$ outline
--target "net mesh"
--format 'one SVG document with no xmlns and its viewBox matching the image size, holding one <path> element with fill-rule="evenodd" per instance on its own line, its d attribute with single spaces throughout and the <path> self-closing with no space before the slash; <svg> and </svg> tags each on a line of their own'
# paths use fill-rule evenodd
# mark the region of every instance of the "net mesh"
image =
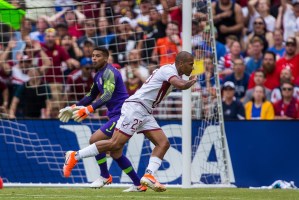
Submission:
<svg viewBox="0 0 299 200">
<path fill-rule="evenodd" d="M 140 10 L 145 9 L 136 5 L 131 11 L 117 1 L 109 1 L 105 5 L 92 1 L 82 1 L 78 3 L 67 1 L 59 6 L 52 1 L 39 2 L 36 6 L 36 1 L 27 1 L 26 17 L 21 20 L 21 29 L 16 31 L 6 23 L 0 22 L 1 32 L 0 42 L 1 58 L 1 81 L 4 85 L 2 91 L 9 91 L 8 97 L 2 94 L 0 146 L 5 156 L 6 165 L 0 168 L 0 173 L 6 182 L 38 183 L 42 182 L 61 183 L 84 183 L 93 181 L 100 175 L 95 159 L 91 158 L 79 164 L 70 179 L 64 179 L 61 168 L 66 150 L 87 147 L 90 135 L 106 122 L 106 108 L 102 107 L 81 124 L 74 123 L 62 124 L 56 120 L 22 120 L 29 111 L 25 108 L 32 109 L 30 101 L 35 101 L 39 110 L 38 115 L 44 118 L 57 118 L 59 109 L 77 102 L 89 91 L 91 85 L 93 73 L 89 71 L 89 76 L 79 83 L 77 78 L 83 75 L 85 69 L 80 69 L 80 62 L 85 58 L 90 58 L 92 50 L 95 46 L 104 46 L 110 50 L 109 63 L 116 67 L 125 68 L 126 86 L 130 93 L 140 86 L 140 82 L 132 84 L 130 66 L 136 62 L 146 68 L 148 75 L 161 64 L 162 60 L 166 62 L 171 62 L 176 53 L 166 45 L 158 42 L 159 34 L 166 36 L 159 28 L 166 30 L 167 24 L 158 24 L 147 26 L 156 15 L 165 19 L 163 6 L 157 5 L 156 9 L 151 9 L 148 17 L 140 17 L 133 20 L 134 9 Z M 192 0 L 192 52 L 195 57 L 195 72 L 198 76 L 198 82 L 192 89 L 192 184 L 211 184 L 228 183 L 228 167 L 221 107 L 220 89 L 216 67 L 215 42 L 210 1 Z M 162 183 L 175 184 L 180 183 L 182 171 L 181 139 L 183 131 L 180 122 L 182 115 L 182 92 L 175 90 L 159 104 L 154 113 L 171 144 L 170 148 L 165 156 L 157 175 Z M 136 135 L 125 145 L 124 152 L 132 163 L 134 168 L 140 176 L 144 173 L 154 145 L 141 134 Z M 52 57 L 45 54 L 47 48 L 42 44 L 47 36 L 40 35 L 38 31 L 44 31 L 49 27 L 54 27 L 58 36 L 48 39 L 57 44 L 61 45 L 69 52 L 71 60 L 67 61 L 62 53 L 58 49 L 51 52 Z M 108 159 L 108 164 L 114 180 L 118 183 L 130 183 L 131 181 L 116 165 L 112 159 Z M 180 12 L 182 4 L 178 0 L 177 5 L 169 5 L 169 11 Z M 66 25 L 72 27 L 73 33 L 64 37 L 63 29 Z M 168 30 L 180 36 L 180 23 L 175 30 Z M 5 8 L 11 15 L 20 9 Z M 17 168 L 9 166 L 17 160 Z M 18 96 L 18 101 L 14 101 L 14 96 Z M 129 6 L 133 6 L 133 2 L 129 1 Z M 137 50 L 137 55 L 131 53 Z M 29 31 L 35 28 L 36 32 Z M 21 2 L 20 7 L 25 7 Z"/>
</svg>

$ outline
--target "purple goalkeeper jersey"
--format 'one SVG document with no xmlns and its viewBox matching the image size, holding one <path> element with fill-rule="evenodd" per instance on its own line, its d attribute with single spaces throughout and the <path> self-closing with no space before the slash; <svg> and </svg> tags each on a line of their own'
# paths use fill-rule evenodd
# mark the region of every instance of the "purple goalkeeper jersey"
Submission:
<svg viewBox="0 0 299 200">
<path fill-rule="evenodd" d="M 94 110 L 106 104 L 108 111 L 108 117 L 110 118 L 121 114 L 121 108 L 125 100 L 129 97 L 125 86 L 123 82 L 122 77 L 119 71 L 110 64 L 106 64 L 106 66 L 99 70 L 96 74 L 93 80 L 93 84 L 89 93 L 85 97 L 81 99 L 77 105 L 79 106 L 83 105 L 84 106 L 90 105 L 91 103 Z M 93 103 L 91 102 L 98 97 L 99 95 L 99 99 Z"/>
</svg>

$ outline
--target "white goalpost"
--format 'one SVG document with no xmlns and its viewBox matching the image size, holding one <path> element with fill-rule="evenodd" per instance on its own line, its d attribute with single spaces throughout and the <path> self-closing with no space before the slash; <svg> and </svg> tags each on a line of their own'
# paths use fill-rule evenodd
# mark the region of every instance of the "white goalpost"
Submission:
<svg viewBox="0 0 299 200">
<path fill-rule="evenodd" d="M 182 188 L 191 188 L 191 157 L 192 153 L 191 148 L 191 132 L 192 134 L 191 125 L 192 120 L 191 111 L 191 89 L 182 91 L 182 104 L 182 130 L 183 128 L 182 137 L 182 156 L 183 160 L 182 173 Z M 189 11 L 192 10 L 192 1 L 183 1 L 183 9 L 182 14 L 183 12 L 182 37 L 182 45 L 183 43 L 182 49 L 185 51 L 190 52 L 192 51 L 191 40 L 191 34 L 192 12 Z M 184 79 L 188 79 L 188 77 L 184 76 Z"/>
</svg>

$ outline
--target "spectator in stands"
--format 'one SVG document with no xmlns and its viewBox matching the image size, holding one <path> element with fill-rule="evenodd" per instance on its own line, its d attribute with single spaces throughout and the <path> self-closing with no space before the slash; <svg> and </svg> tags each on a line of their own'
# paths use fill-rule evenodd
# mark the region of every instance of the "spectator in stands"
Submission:
<svg viewBox="0 0 299 200">
<path fill-rule="evenodd" d="M 101 17 L 98 22 L 98 31 L 97 36 L 98 34 L 97 42 L 98 46 L 103 46 L 108 49 L 113 40 L 115 40 L 115 34 L 111 29 L 111 27 L 113 26 L 109 25 L 107 18 L 103 17 Z"/>
<path fill-rule="evenodd" d="M 212 96 L 216 96 L 215 84 L 215 80 L 214 71 L 213 61 L 211 57 L 205 57 L 204 60 L 204 66 L 205 70 L 203 74 L 199 75 L 197 82 L 197 84 L 199 88 L 200 91 L 205 92 L 212 95 Z"/>
<path fill-rule="evenodd" d="M 274 104 L 281 100 L 282 98 L 282 96 L 281 85 L 285 83 L 293 83 L 293 78 L 291 70 L 288 68 L 286 68 L 282 70 L 280 74 L 280 86 L 274 89 L 273 90 L 271 94 L 271 102 Z M 295 99 L 299 100 L 299 87 L 295 86 L 293 88 L 294 90 L 293 95 Z"/>
<path fill-rule="evenodd" d="M 16 46 L 16 41 L 12 39 L 10 40 L 9 41 L 6 47 L 6 48 L 3 49 L 3 51 L 0 51 L 0 61 L 3 62 L 1 61 L 6 61 L 10 60 L 11 62 L 8 64 L 12 64 L 16 63 L 12 60 L 10 59 L 14 59 L 10 57 L 11 53 Z"/>
<path fill-rule="evenodd" d="M 280 85 L 279 80 L 279 74 L 276 68 L 276 57 L 274 53 L 269 51 L 267 51 L 264 56 L 262 65 L 261 70 L 263 70 L 263 71 L 265 75 L 265 81 L 264 86 L 269 89 L 272 90 Z M 254 87 L 255 86 L 254 79 L 254 74 L 253 72 L 250 76 L 249 80 L 248 89 L 250 89 Z"/>
<path fill-rule="evenodd" d="M 83 14 L 78 10 L 76 9 L 72 10 L 71 11 L 69 7 L 65 7 L 63 10 L 48 18 L 48 20 L 50 23 L 54 23 L 60 19 L 64 16 L 64 18 L 67 24 L 68 28 L 68 33 L 73 37 L 79 38 L 84 35 L 83 26 L 84 21 L 86 18 L 84 14 Z"/>
<path fill-rule="evenodd" d="M 298 101 L 297 99 L 293 97 L 294 89 L 294 87 L 292 83 L 290 82 L 286 82 L 281 85 L 282 97 L 283 98 L 274 104 L 275 115 L 275 119 L 295 119 L 299 118 L 299 106 Z"/>
<path fill-rule="evenodd" d="M 276 20 L 270 13 L 270 1 L 268 0 L 249 0 L 248 4 L 248 8 L 250 17 L 249 27 L 248 29 L 249 31 L 253 31 L 253 27 L 254 21 L 257 17 L 262 17 L 264 20 L 266 24 L 267 31 L 272 32 L 274 31 L 275 27 Z"/>
<path fill-rule="evenodd" d="M 266 96 L 266 100 L 270 101 L 271 99 L 271 90 L 265 87 L 264 88 L 265 79 L 265 75 L 263 71 L 261 69 L 254 72 L 254 84 L 257 86 L 262 86 L 265 90 Z M 245 104 L 251 100 L 253 96 L 254 89 L 252 87 L 251 89 L 247 89 L 243 100 L 243 104 Z"/>
<path fill-rule="evenodd" d="M 283 34 L 282 30 L 278 29 L 276 29 L 273 34 L 274 42 L 274 46 L 271 47 L 267 50 L 270 51 L 271 51 L 275 53 L 276 55 L 276 60 L 278 60 L 282 57 L 284 56 L 285 52 L 285 47 L 283 39 Z"/>
<path fill-rule="evenodd" d="M 10 118 L 22 117 L 29 118 L 48 118 L 50 107 L 51 92 L 50 88 L 42 83 L 42 77 L 37 67 L 29 69 L 27 74 L 30 78 L 28 82 L 17 89 L 16 93 L 15 93 L 10 106 L 9 115 Z"/>
<path fill-rule="evenodd" d="M 36 26 L 37 30 L 38 31 L 32 32 L 30 33 L 30 37 L 33 41 L 34 40 L 41 42 L 44 42 L 45 40 L 45 31 L 48 27 L 49 29 L 49 25 L 46 19 L 42 16 L 40 16 L 37 20 Z"/>
<path fill-rule="evenodd" d="M 222 89 L 223 95 L 222 105 L 223 111 L 224 120 L 236 120 L 245 119 L 245 111 L 243 106 L 241 102 L 235 98 L 235 86 L 233 82 L 229 81 L 225 82 Z"/>
<path fill-rule="evenodd" d="M 7 114 L 7 113 L 9 106 L 9 96 L 10 98 L 9 84 L 11 80 L 11 68 L 9 64 L 5 62 L 0 62 L 0 94 L 1 92 L 0 99 L 0 112 Z"/>
<path fill-rule="evenodd" d="M 23 19 L 21 24 L 20 31 L 16 31 L 12 34 L 10 36 L 10 40 L 16 42 L 15 45 L 12 50 L 12 59 L 13 61 L 17 61 L 18 60 L 17 55 L 18 57 L 23 50 L 25 45 L 25 38 L 30 38 L 30 36 L 29 35 L 32 30 L 32 20 L 27 18 L 26 18 L 24 19 Z"/>
<path fill-rule="evenodd" d="M 79 40 L 77 42 L 79 46 L 83 46 L 83 43 L 88 39 L 93 40 L 94 42 L 97 46 L 99 45 L 98 40 L 96 29 L 96 23 L 94 19 L 87 19 L 84 21 L 84 25 L 85 35 L 84 35 L 77 39 Z"/>
<path fill-rule="evenodd" d="M 159 13 L 159 11 L 155 8 L 152 7 L 150 11 L 150 19 L 149 23 L 152 28 L 152 34 L 153 34 L 152 38 L 153 38 L 156 40 L 160 38 L 162 38 L 166 36 L 166 35 L 165 31 L 167 26 L 168 20 L 167 12 Z"/>
<path fill-rule="evenodd" d="M 295 37 L 289 37 L 286 42 L 286 49 L 285 56 L 278 60 L 276 64 L 278 72 L 280 73 L 284 68 L 290 68 L 295 79 L 299 76 L 299 54 L 296 54 L 297 46 L 297 42 Z"/>
<path fill-rule="evenodd" d="M 211 29 L 209 25 L 205 25 L 203 30 L 202 33 L 202 40 L 198 42 L 198 45 L 193 48 L 196 49 L 202 50 L 201 55 L 203 54 L 205 56 L 211 56 L 212 54 L 212 49 L 210 37 L 211 33 Z M 214 26 L 214 34 L 215 39 L 217 56 L 217 60 L 219 61 L 221 57 L 225 56 L 229 51 L 230 50 L 226 48 L 226 46 L 217 40 L 218 37 L 217 30 Z"/>
<path fill-rule="evenodd" d="M 266 100 L 266 96 L 264 87 L 260 86 L 255 86 L 254 89 L 253 96 L 252 100 L 246 103 L 245 105 L 245 109 L 246 119 L 249 120 L 255 119 L 256 120 L 270 120 L 274 119 L 274 110 L 273 106 L 270 102 Z"/>
<path fill-rule="evenodd" d="M 48 69 L 46 74 L 45 76 L 45 80 L 49 83 L 63 83 L 64 79 L 62 72 L 62 62 L 66 62 L 67 66 L 72 69 L 73 68 L 77 68 L 79 67 L 79 63 L 77 60 L 70 58 L 69 54 L 59 45 L 58 46 L 55 42 L 56 31 L 52 28 L 50 28 L 46 30 L 46 34 L 45 43 L 41 45 L 43 49 L 46 53 L 52 60 L 52 64 L 50 68 Z"/>
<path fill-rule="evenodd" d="M 262 40 L 257 36 L 252 38 L 250 44 L 251 42 L 253 52 L 252 53 L 254 54 L 250 57 L 248 57 L 245 59 L 246 73 L 250 74 L 261 67 L 263 59 L 263 52 L 264 44 Z"/>
<path fill-rule="evenodd" d="M 136 49 L 135 49 L 131 51 L 130 52 L 128 56 L 128 65 L 123 68 L 120 70 L 122 77 L 127 89 L 129 96 L 133 95 L 142 85 L 146 80 L 149 76 L 149 74 L 148 69 L 141 65 L 140 58 L 140 51 Z"/>
<path fill-rule="evenodd" d="M 181 51 L 181 40 L 179 36 L 179 29 L 177 23 L 173 22 L 169 22 L 167 25 L 166 32 L 166 37 L 158 39 L 154 50 L 153 52 L 152 59 L 156 61 L 159 61 L 160 65 L 161 66 L 174 63 L 177 53 Z"/>
<path fill-rule="evenodd" d="M 87 39 L 89 40 L 87 40 L 84 42 L 82 47 L 81 47 L 83 51 L 83 57 L 80 59 L 87 58 L 91 58 L 92 56 L 92 52 L 95 47 L 95 44 L 93 40 Z"/>
<path fill-rule="evenodd" d="M 165 31 L 167 26 L 168 20 L 167 12 L 159 13 L 157 9 L 155 7 L 151 7 L 149 14 L 149 22 L 147 26 L 138 24 L 145 31 L 143 36 L 145 40 L 144 42 L 144 46 L 148 47 L 142 51 L 142 57 L 146 58 L 146 62 L 149 62 L 151 56 L 157 40 L 160 38 L 164 38 L 166 35 Z"/>
<path fill-rule="evenodd" d="M 239 58 L 238 58 L 233 61 L 233 74 L 230 75 L 226 77 L 224 82 L 225 82 L 229 81 L 234 83 L 235 87 L 235 96 L 237 99 L 242 101 L 242 99 L 244 96 L 247 89 L 249 79 L 249 75 L 246 73 L 245 72 L 245 67 L 243 59 Z"/>
<path fill-rule="evenodd" d="M 132 22 L 132 25 L 134 29 L 136 26 L 140 26 L 145 33 L 145 35 L 150 32 L 149 30 L 151 29 L 150 22 L 150 14 L 151 4 L 150 0 L 140 0 L 139 9 L 140 7 L 140 12 L 137 16 Z"/>
<path fill-rule="evenodd" d="M 296 19 L 298 19 L 299 15 L 299 1 L 295 0 L 292 0 L 292 2 L 290 2 L 286 0 L 281 0 L 281 5 L 279 9 L 279 13 L 277 18 L 276 27 L 276 28 L 283 29 L 284 31 L 284 35 L 283 37 L 285 41 L 291 36 L 291 37 L 295 36 L 297 31 L 298 31 L 298 28 L 296 24 Z"/>
<path fill-rule="evenodd" d="M 218 33 L 218 38 L 219 42 L 223 43 L 227 42 L 225 40 L 228 35 L 233 35 L 237 36 L 238 39 L 240 39 L 244 25 L 244 23 L 242 11 L 240 5 L 236 3 L 231 0 L 220 0 L 212 3 L 213 17 L 214 23 L 217 29 Z"/>
<path fill-rule="evenodd" d="M 71 58 L 78 60 L 83 56 L 83 52 L 82 51 L 79 47 L 78 45 L 75 37 L 72 37 L 68 34 L 67 34 L 63 36 L 62 35 L 60 43 L 62 47 L 65 51 L 67 51 Z"/>
<path fill-rule="evenodd" d="M 136 79 L 137 79 L 142 83 L 144 83 L 149 76 L 149 74 L 148 69 L 143 66 L 141 62 L 140 52 L 138 49 L 134 49 L 129 52 L 127 60 L 128 60 L 128 65 L 127 65 L 123 68 L 120 71 L 124 82 L 127 82 L 127 78 Z"/>
<path fill-rule="evenodd" d="M 92 71 L 92 62 L 91 58 L 83 58 L 80 63 L 81 68 L 79 69 L 74 70 L 71 74 L 69 74 L 67 78 L 67 82 L 64 93 L 68 95 L 64 97 L 71 104 L 77 102 L 81 99 L 89 92 L 93 82 L 93 75 L 94 75 Z"/>
<path fill-rule="evenodd" d="M 218 68 L 220 77 L 223 79 L 233 73 L 233 62 L 237 59 L 238 59 L 242 58 L 241 53 L 241 45 L 239 41 L 233 41 L 229 47 L 230 49 L 229 53 L 228 53 L 224 56 L 220 58 Z"/>
<path fill-rule="evenodd" d="M 46 34 L 45 43 L 41 45 L 43 49 L 46 53 L 52 60 L 52 64 L 51 65 L 47 70 L 44 76 L 44 81 L 50 86 L 52 93 L 53 97 L 53 101 L 57 101 L 61 102 L 63 98 L 63 85 L 65 81 L 65 78 L 64 71 L 70 72 L 68 71 L 79 67 L 80 65 L 78 61 L 74 59 L 71 58 L 67 52 L 61 46 L 56 44 L 55 41 L 56 32 L 54 28 L 50 28 L 46 30 Z M 63 65 L 64 61 L 68 67 L 64 67 L 67 69 L 64 69 Z"/>
<path fill-rule="evenodd" d="M 0 112 L 1 114 L 5 114 L 6 116 L 8 108 L 9 92 L 8 87 L 2 82 L 0 82 L 0 94 L 1 92 L 0 101 Z"/>
<path fill-rule="evenodd" d="M 31 61 L 31 65 L 35 67 L 39 67 L 40 72 L 43 74 L 45 74 L 48 69 L 51 65 L 51 61 L 50 59 L 44 50 L 41 46 L 40 42 L 36 41 L 33 41 L 29 39 L 29 40 L 26 41 L 25 48 L 23 51 L 23 54 L 27 56 L 28 56 Z"/>
<path fill-rule="evenodd" d="M 150 76 L 155 70 L 159 68 L 159 66 L 157 62 L 155 61 L 150 61 L 147 67 L 148 68 L 148 72 Z"/>
<path fill-rule="evenodd" d="M 265 52 L 268 48 L 269 47 L 274 45 L 273 33 L 268 31 L 267 30 L 266 24 L 265 20 L 261 17 L 259 17 L 255 19 L 254 24 L 254 28 L 253 32 L 249 34 L 247 39 L 246 46 L 247 47 L 249 42 L 250 44 L 252 40 L 252 39 L 256 37 L 260 38 L 261 39 L 263 43 L 263 47 L 262 51 Z"/>
<path fill-rule="evenodd" d="M 123 66 L 126 62 L 126 59 L 129 51 L 133 50 L 131 49 L 136 49 L 141 50 L 143 45 L 143 39 L 142 41 L 143 36 L 143 32 L 135 33 L 131 25 L 129 25 L 133 22 L 127 17 L 123 17 L 118 20 L 118 25 L 117 27 L 119 32 L 115 38 L 111 43 L 109 50 L 113 52 L 114 61 L 119 64 Z"/>
<path fill-rule="evenodd" d="M 14 92 L 20 86 L 21 86 L 28 81 L 29 81 L 30 77 L 27 74 L 28 71 L 31 66 L 32 68 L 32 62 L 29 56 L 25 55 L 21 57 L 19 64 L 14 65 L 12 68 L 12 80 L 11 82 L 14 88 Z"/>
<path fill-rule="evenodd" d="M 57 36 L 56 43 L 56 44 L 61 45 L 62 45 L 61 42 L 61 40 L 64 36 L 69 35 L 71 37 L 68 33 L 68 27 L 66 23 L 58 23 L 55 27 L 56 33 L 57 31 L 56 38 Z"/>
<path fill-rule="evenodd" d="M 166 16 L 167 14 L 169 17 L 170 21 L 176 22 L 178 26 L 180 34 L 182 30 L 182 6 L 181 4 L 177 4 L 176 0 L 161 0 L 161 2 L 163 9 L 163 13 L 164 11 Z"/>
</svg>

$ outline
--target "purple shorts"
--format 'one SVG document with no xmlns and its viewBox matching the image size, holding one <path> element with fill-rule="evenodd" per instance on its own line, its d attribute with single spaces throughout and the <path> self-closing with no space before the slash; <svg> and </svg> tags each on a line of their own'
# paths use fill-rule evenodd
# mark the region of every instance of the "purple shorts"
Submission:
<svg viewBox="0 0 299 200">
<path fill-rule="evenodd" d="M 101 126 L 100 130 L 106 135 L 109 137 L 112 137 L 114 130 L 118 120 L 120 117 L 120 115 L 117 115 L 111 118 L 102 126 Z"/>
</svg>

